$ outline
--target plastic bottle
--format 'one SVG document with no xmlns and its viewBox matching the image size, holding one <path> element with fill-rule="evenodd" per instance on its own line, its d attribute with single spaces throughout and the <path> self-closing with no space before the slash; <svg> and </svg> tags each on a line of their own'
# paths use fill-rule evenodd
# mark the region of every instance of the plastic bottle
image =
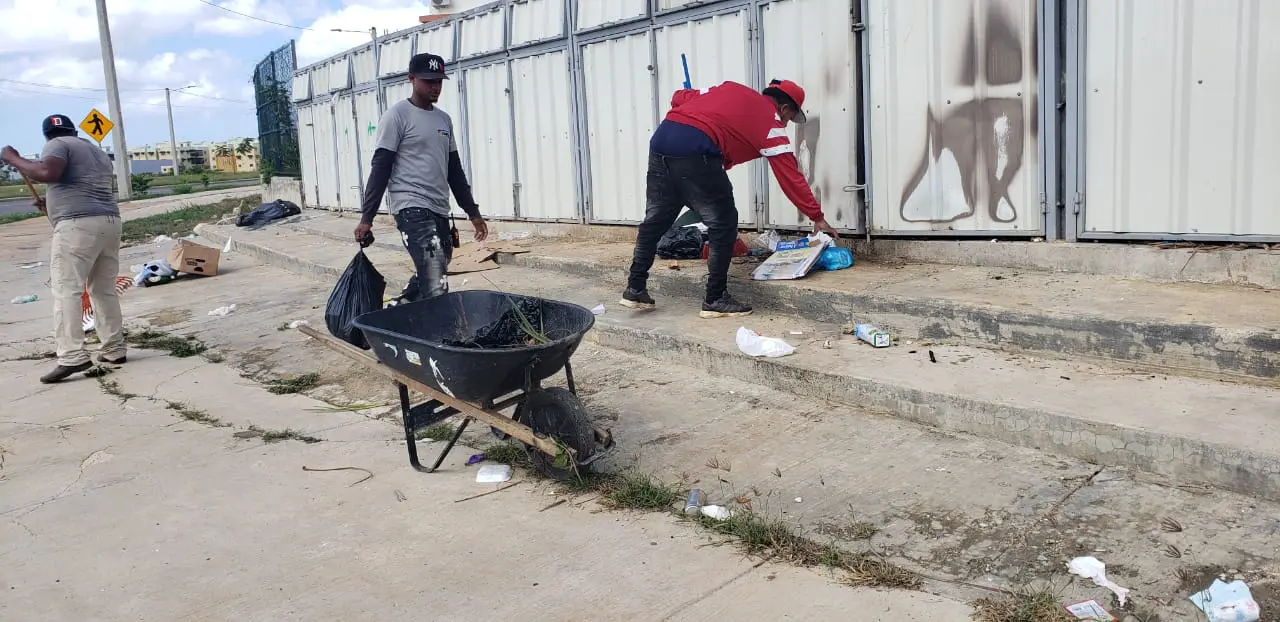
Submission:
<svg viewBox="0 0 1280 622">
<path fill-rule="evenodd" d="M 34 294 L 29 295 L 19 296 L 12 299 L 11 304 L 24 304 L 34 302 L 40 298 Z"/>
<path fill-rule="evenodd" d="M 705 500 L 704 493 L 699 489 L 694 488 L 690 490 L 685 504 L 684 513 L 687 516 L 697 516 L 700 512 L 702 506 Z"/>
</svg>

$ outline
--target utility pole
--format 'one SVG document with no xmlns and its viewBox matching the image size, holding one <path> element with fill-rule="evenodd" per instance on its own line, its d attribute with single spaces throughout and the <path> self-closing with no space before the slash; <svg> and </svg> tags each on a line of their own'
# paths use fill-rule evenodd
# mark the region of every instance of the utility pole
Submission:
<svg viewBox="0 0 1280 622">
<path fill-rule="evenodd" d="M 166 105 L 168 112 L 168 118 L 171 148 L 173 159 L 173 175 L 177 178 L 180 174 L 180 157 L 176 141 L 171 100 L 171 90 L 167 87 L 165 88 L 166 96 Z"/>
<path fill-rule="evenodd" d="M 108 94 L 109 113 L 114 121 L 113 138 L 113 145 L 116 152 L 116 169 L 119 199 L 127 201 L 132 199 L 132 192 L 129 155 L 125 137 L 125 126 L 121 108 L 111 36 L 105 0 L 96 0 L 96 4 L 102 60 L 105 76 L 105 84 Z"/>
</svg>

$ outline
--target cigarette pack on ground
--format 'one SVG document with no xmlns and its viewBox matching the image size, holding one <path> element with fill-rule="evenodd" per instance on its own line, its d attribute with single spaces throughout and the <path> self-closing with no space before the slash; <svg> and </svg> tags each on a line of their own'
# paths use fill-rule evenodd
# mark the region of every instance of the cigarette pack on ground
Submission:
<svg viewBox="0 0 1280 622">
<path fill-rule="evenodd" d="M 205 276 L 215 276 L 218 272 L 219 262 L 221 253 L 218 249 L 198 244 L 185 239 L 176 241 L 174 246 L 167 259 L 171 268 L 179 272 Z"/>
</svg>

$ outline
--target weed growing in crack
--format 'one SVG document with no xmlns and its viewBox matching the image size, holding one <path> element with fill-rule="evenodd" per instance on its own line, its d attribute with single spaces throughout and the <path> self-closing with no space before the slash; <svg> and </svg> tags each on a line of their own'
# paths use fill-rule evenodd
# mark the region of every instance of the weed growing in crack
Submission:
<svg viewBox="0 0 1280 622">
<path fill-rule="evenodd" d="M 9 360 L 10 361 L 39 361 L 55 359 L 58 357 L 55 352 L 34 352 L 32 353 L 25 354 Z"/>
<path fill-rule="evenodd" d="M 294 394 L 301 393 L 316 387 L 320 384 L 320 376 L 316 373 L 308 373 L 286 379 L 278 379 L 267 381 L 265 384 L 269 392 L 278 395 Z"/>
<path fill-rule="evenodd" d="M 122 402 L 139 397 L 137 394 L 129 393 L 123 390 L 117 381 L 108 379 L 104 375 L 97 378 L 100 386 L 104 393 L 118 399 Z"/>
<path fill-rule="evenodd" d="M 84 375 L 89 378 L 102 378 L 114 372 L 113 368 L 97 365 L 84 372 Z"/>
<path fill-rule="evenodd" d="M 205 411 L 191 406 L 183 402 L 167 401 L 165 406 L 186 420 L 214 427 L 228 427 L 229 425 L 214 417 Z"/>
<path fill-rule="evenodd" d="M 265 443 L 275 443 L 288 440 L 294 440 L 309 444 L 320 443 L 323 439 L 307 435 L 291 429 L 279 430 L 266 430 L 256 426 L 250 425 L 248 431 L 255 433 Z"/>
<path fill-rule="evenodd" d="M 180 337 L 149 329 L 135 333 L 126 331 L 126 341 L 130 344 L 139 348 L 165 351 L 175 358 L 185 358 L 202 354 L 208 350 L 208 346 L 193 336 L 185 337 Z"/>
<path fill-rule="evenodd" d="M 440 423 L 424 428 L 420 429 L 415 432 L 415 439 L 420 440 L 427 439 L 439 442 L 446 442 L 452 439 L 456 429 L 454 426 L 444 423 Z"/>
<path fill-rule="evenodd" d="M 1059 602 L 1057 595 L 1047 588 L 1037 588 L 1025 587 L 1001 598 L 985 597 L 971 603 L 975 611 L 971 616 L 978 622 L 1073 622 L 1074 617 L 1065 610 Z"/>
</svg>

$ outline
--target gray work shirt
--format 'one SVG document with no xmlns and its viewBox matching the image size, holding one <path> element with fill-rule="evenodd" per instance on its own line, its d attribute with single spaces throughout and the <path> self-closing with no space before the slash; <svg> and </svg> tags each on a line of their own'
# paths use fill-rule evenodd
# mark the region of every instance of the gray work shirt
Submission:
<svg viewBox="0 0 1280 622">
<path fill-rule="evenodd" d="M 457 149 L 453 134 L 452 120 L 448 114 L 436 107 L 429 110 L 421 109 L 406 99 L 393 104 L 382 117 L 376 134 L 375 149 L 386 149 L 397 153 L 388 183 L 387 198 L 389 210 L 393 214 L 410 207 L 425 207 L 436 213 L 447 216 L 450 212 L 448 175 L 449 155 Z"/>
<path fill-rule="evenodd" d="M 108 156 L 97 146 L 88 140 L 80 137 L 64 136 L 47 141 L 41 156 L 42 161 L 51 158 L 59 158 L 67 163 L 60 179 L 47 185 L 46 207 L 49 219 L 56 225 L 60 220 L 97 216 L 119 216 L 119 209 L 113 190 L 113 165 Z"/>
</svg>

